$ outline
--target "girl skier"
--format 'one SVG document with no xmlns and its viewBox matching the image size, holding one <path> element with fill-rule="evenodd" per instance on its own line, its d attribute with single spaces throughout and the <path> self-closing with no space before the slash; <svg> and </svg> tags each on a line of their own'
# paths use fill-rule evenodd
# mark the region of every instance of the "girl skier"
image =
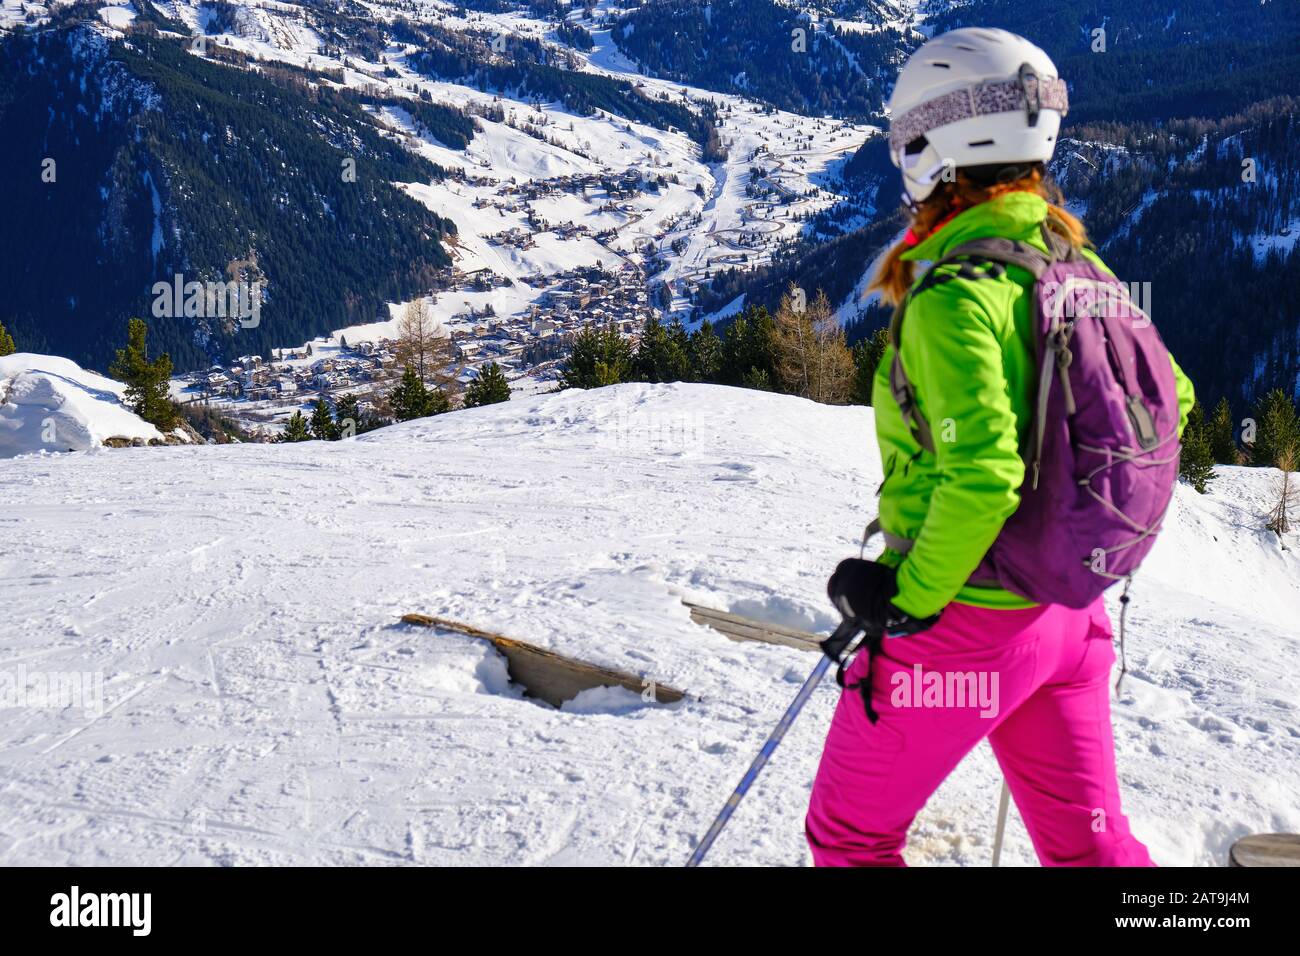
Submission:
<svg viewBox="0 0 1300 956">
<path fill-rule="evenodd" d="M 942 266 L 918 290 L 913 263 L 936 262 L 970 240 L 999 236 L 1044 251 L 1055 245 L 1100 265 L 1078 220 L 1056 204 L 1044 176 L 1066 108 L 1065 86 L 1049 56 L 1031 43 L 1003 30 L 965 28 L 929 40 L 905 64 L 890 101 L 890 153 L 901 174 L 913 221 L 904 238 L 887 256 L 872 284 L 891 305 L 908 298 L 898 351 L 914 400 L 937 440 L 921 442 L 891 374 L 895 348 L 887 349 L 874 382 L 875 421 L 885 477 L 879 493 L 879 521 L 888 547 L 879 561 L 844 561 L 827 586 L 833 603 L 870 633 L 887 633 L 875 654 L 860 653 L 848 669 L 812 791 L 805 832 L 817 865 L 902 865 L 901 850 L 914 815 L 967 752 L 987 736 L 1043 865 L 1153 865 L 1121 811 L 1109 710 L 1109 676 L 1115 658 L 1109 621 L 1100 597 L 1083 609 L 1032 601 L 995 584 L 970 579 L 1019 503 L 1027 470 L 1020 449 L 1031 426 L 1038 376 L 1031 302 L 1034 277 L 1026 268 L 981 266 L 964 261 Z M 1192 386 L 1173 362 L 1179 436 L 1193 401 Z M 947 699 L 957 686 L 966 700 Z"/>
</svg>

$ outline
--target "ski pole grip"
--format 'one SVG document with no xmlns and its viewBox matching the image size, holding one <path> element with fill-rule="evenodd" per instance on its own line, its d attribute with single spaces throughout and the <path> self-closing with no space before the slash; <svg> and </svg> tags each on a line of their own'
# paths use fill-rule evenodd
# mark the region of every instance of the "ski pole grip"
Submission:
<svg viewBox="0 0 1300 956">
<path fill-rule="evenodd" d="M 837 664 L 841 662 L 846 649 L 862 629 L 855 619 L 845 618 L 832 634 L 820 642 L 820 648 L 825 655 Z"/>
</svg>

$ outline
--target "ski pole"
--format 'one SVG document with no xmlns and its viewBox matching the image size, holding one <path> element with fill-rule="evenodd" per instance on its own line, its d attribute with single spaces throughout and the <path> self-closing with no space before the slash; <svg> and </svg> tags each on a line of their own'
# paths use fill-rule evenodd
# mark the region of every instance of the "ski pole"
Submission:
<svg viewBox="0 0 1300 956">
<path fill-rule="evenodd" d="M 833 660 L 823 652 L 818 663 L 807 678 L 754 759 L 739 783 L 686 863 L 688 869 L 700 864 L 763 768 L 824 676 Z M 855 621 L 845 620 L 824 644 L 839 643 L 841 647 L 849 642 L 859 628 Z"/>
<path fill-rule="evenodd" d="M 1009 806 L 1009 787 L 1004 777 L 1001 791 L 995 833 L 993 849 L 992 867 L 998 867 L 999 865 Z"/>
</svg>

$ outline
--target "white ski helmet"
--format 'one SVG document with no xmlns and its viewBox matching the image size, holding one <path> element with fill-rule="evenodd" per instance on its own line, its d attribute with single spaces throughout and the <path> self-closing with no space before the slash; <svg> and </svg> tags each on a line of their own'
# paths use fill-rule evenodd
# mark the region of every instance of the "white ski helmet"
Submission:
<svg viewBox="0 0 1300 956">
<path fill-rule="evenodd" d="M 929 40 L 908 59 L 900 74 L 887 107 L 890 118 L 889 149 L 892 161 L 902 172 L 905 190 L 915 203 L 927 198 L 946 169 L 979 168 L 992 172 L 1046 162 L 1053 153 L 1061 119 L 1068 111 L 1067 87 L 1047 53 L 1027 40 L 1002 29 L 960 28 Z"/>
</svg>

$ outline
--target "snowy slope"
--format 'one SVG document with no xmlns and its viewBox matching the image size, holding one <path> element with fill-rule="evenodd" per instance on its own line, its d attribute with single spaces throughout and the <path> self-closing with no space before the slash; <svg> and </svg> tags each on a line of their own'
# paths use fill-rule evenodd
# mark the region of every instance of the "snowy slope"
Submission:
<svg viewBox="0 0 1300 956">
<path fill-rule="evenodd" d="M 111 437 L 161 442 L 165 438 L 159 430 L 141 419 L 122 404 L 124 384 L 82 368 L 69 359 L 31 353 L 17 353 L 0 358 L 0 459 L 33 452 L 83 451 L 103 444 L 104 440 Z"/>
<path fill-rule="evenodd" d="M 0 637 L 0 671 L 102 673 L 102 706 L 0 709 L 0 863 L 681 864 L 816 659 L 797 650 L 732 642 L 689 622 L 681 597 L 813 630 L 831 626 L 822 583 L 837 559 L 853 552 L 880 477 L 869 409 L 823 407 L 795 398 L 709 386 L 629 386 L 542 396 L 400 425 L 347 442 L 162 448 L 145 455 L 33 457 L 0 462 L 0 600 L 8 623 Z M 1232 838 L 1251 830 L 1300 830 L 1300 558 L 1254 528 L 1272 476 L 1262 470 L 1226 469 L 1207 498 L 1180 487 L 1168 530 L 1135 589 L 1128 646 L 1130 669 L 1115 722 L 1127 811 L 1159 863 L 1220 863 Z M 500 657 L 472 639 L 398 626 L 400 613 L 415 610 L 452 617 L 683 688 L 697 698 L 665 707 L 624 694 L 560 712 L 521 698 L 505 681 Z M 715 864 L 806 863 L 801 815 L 835 695 L 829 684 L 818 692 L 713 852 Z M 907 855 L 911 863 L 987 864 L 999 781 L 983 746 L 946 782 L 918 819 Z M 1004 860 L 1034 862 L 1023 828 L 1013 821 Z"/>
</svg>

